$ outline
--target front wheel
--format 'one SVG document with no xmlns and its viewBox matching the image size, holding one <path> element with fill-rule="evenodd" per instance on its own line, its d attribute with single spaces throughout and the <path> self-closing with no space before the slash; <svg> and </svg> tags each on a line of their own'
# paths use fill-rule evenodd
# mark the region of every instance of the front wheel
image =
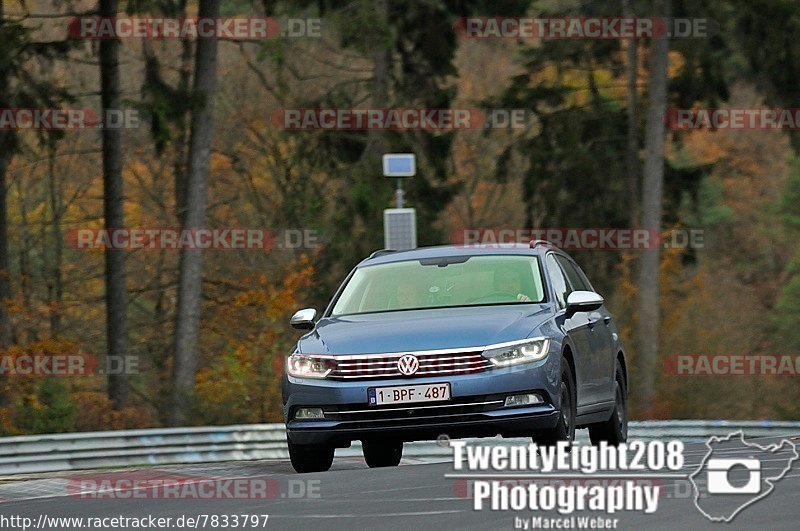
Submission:
<svg viewBox="0 0 800 531">
<path fill-rule="evenodd" d="M 362 441 L 364 458 L 367 464 L 371 468 L 397 466 L 402 458 L 403 444 L 401 441 Z"/>
<path fill-rule="evenodd" d="M 330 469 L 334 456 L 334 447 L 322 445 L 298 445 L 289 441 L 288 444 L 290 460 L 295 471 L 299 473 L 323 472 Z"/>
<path fill-rule="evenodd" d="M 612 446 L 616 446 L 627 441 L 627 428 L 628 424 L 627 415 L 627 389 L 624 374 L 618 362 L 617 361 L 615 372 L 615 407 L 610 419 L 604 422 L 589 425 L 589 433 L 592 444 L 597 445 L 603 440 Z"/>
<path fill-rule="evenodd" d="M 561 363 L 562 369 L 560 389 L 560 406 L 558 422 L 555 427 L 537 433 L 532 437 L 534 442 L 540 445 L 548 446 L 552 446 L 561 441 L 573 442 L 575 435 L 576 399 L 575 385 L 569 365 L 566 358 L 562 358 Z"/>
</svg>

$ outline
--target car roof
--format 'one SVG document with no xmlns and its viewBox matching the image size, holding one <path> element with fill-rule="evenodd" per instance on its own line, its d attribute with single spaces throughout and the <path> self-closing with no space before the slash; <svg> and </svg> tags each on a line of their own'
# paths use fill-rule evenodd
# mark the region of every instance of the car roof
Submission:
<svg viewBox="0 0 800 531">
<path fill-rule="evenodd" d="M 385 263 L 432 258 L 458 256 L 521 255 L 535 256 L 544 254 L 548 250 L 558 251 L 557 249 L 543 245 L 533 248 L 528 244 L 471 244 L 467 245 L 446 245 L 423 247 L 403 251 L 383 250 L 377 251 L 359 263 L 358 267 Z"/>
</svg>

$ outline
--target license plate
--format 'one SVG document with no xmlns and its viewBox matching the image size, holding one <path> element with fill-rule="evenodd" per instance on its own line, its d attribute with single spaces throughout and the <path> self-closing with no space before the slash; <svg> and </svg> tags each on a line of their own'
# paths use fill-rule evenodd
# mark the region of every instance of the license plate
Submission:
<svg viewBox="0 0 800 531">
<path fill-rule="evenodd" d="M 369 405 L 403 404 L 412 403 L 450 400 L 450 383 L 438 383 L 436 384 L 413 385 L 388 387 L 368 388 Z"/>
</svg>

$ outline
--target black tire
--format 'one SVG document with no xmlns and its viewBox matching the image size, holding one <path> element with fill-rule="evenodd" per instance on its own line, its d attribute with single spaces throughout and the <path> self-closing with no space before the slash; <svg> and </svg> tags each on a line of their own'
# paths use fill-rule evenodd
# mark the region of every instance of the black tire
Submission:
<svg viewBox="0 0 800 531">
<path fill-rule="evenodd" d="M 616 446 L 627 441 L 627 436 L 628 422 L 627 415 L 627 387 L 623 371 L 618 361 L 615 370 L 615 407 L 610 419 L 604 422 L 589 425 L 589 433 L 592 444 L 597 445 L 603 441 L 607 442 L 610 446 Z"/>
<path fill-rule="evenodd" d="M 574 381 L 566 358 L 562 358 L 561 363 L 562 369 L 560 389 L 561 396 L 558 422 L 554 428 L 543 430 L 533 435 L 532 440 L 541 446 L 552 446 L 561 441 L 566 441 L 573 442 L 575 437 L 576 401 L 576 393 Z"/>
<path fill-rule="evenodd" d="M 291 464 L 295 471 L 299 473 L 323 472 L 330 469 L 334 455 L 334 447 L 321 445 L 297 445 L 289 441 L 288 445 Z"/>
<path fill-rule="evenodd" d="M 402 441 L 393 441 L 379 440 L 377 441 L 362 441 L 363 452 L 366 463 L 371 468 L 397 466 L 400 462 L 402 457 L 403 447 Z"/>
</svg>

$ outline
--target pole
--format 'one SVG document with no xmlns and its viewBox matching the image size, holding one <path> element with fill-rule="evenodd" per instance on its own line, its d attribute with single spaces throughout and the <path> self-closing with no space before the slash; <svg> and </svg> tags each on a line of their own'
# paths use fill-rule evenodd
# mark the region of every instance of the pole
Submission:
<svg viewBox="0 0 800 531">
<path fill-rule="evenodd" d="M 396 194 L 395 193 L 396 201 L 396 208 L 401 209 L 404 205 L 404 196 L 403 192 L 402 183 L 403 179 L 400 178 L 396 179 L 397 183 Z"/>
</svg>

